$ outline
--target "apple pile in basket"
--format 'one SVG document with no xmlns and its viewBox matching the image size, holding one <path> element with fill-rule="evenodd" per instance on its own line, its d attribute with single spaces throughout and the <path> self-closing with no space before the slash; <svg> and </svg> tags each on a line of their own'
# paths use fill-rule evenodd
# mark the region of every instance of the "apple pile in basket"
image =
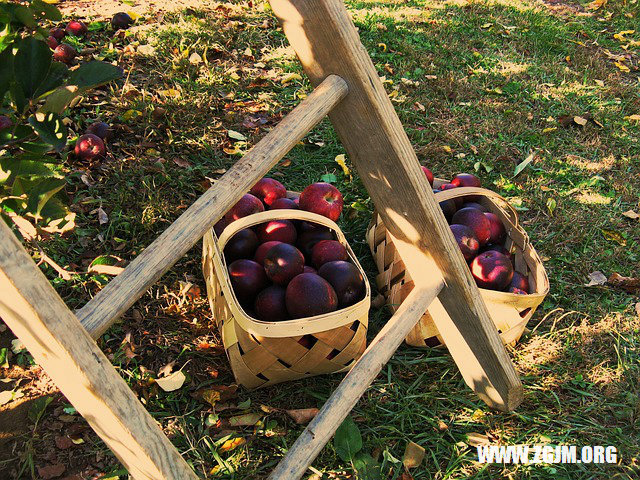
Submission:
<svg viewBox="0 0 640 480">
<path fill-rule="evenodd" d="M 225 245 L 224 254 L 232 287 L 237 299 L 248 314 L 264 321 L 278 321 L 315 316 L 331 312 L 354 304 L 363 299 L 366 291 L 363 277 L 358 268 L 350 262 L 346 248 L 336 238 L 331 229 L 311 222 L 285 219 L 271 221 L 238 231 Z M 300 209 L 322 215 L 335 222 L 343 210 L 343 197 L 336 187 L 327 183 L 315 183 L 305 188 L 300 195 L 289 195 L 283 184 L 274 179 L 266 177 L 261 180 L 230 209 L 214 227 L 217 236 L 232 222 L 240 218 L 270 209 Z"/>
<path fill-rule="evenodd" d="M 530 293 L 528 278 L 514 270 L 513 255 L 505 246 L 506 234 L 505 227 L 497 215 L 491 212 L 483 205 L 477 202 L 474 196 L 466 196 L 440 202 L 440 206 L 449 224 L 458 245 L 470 268 L 473 277 L 480 288 L 501 291 L 525 295 Z M 459 187 L 481 187 L 481 182 L 474 174 L 459 173 L 450 182 L 441 185 L 440 190 L 434 189 L 434 193 L 443 190 Z M 429 182 L 433 186 L 434 177 L 431 171 L 423 166 L 422 168 Z"/>
</svg>

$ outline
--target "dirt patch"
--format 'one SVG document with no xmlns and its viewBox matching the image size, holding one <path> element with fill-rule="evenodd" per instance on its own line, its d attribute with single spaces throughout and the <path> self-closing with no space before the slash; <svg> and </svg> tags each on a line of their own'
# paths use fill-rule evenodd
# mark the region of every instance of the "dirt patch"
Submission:
<svg viewBox="0 0 640 480">
<path fill-rule="evenodd" d="M 99 2 L 93 1 L 67 1 L 57 6 L 64 15 L 77 18 L 96 19 L 111 17 L 118 12 L 133 12 L 139 15 L 144 15 L 150 13 L 164 13 L 182 10 L 189 8 L 196 8 L 201 9 L 210 8 L 220 4 L 216 2 L 205 0 L 183 0 L 179 2 L 165 0 L 149 1 L 137 1 L 133 7 L 117 0 L 103 0 Z"/>
</svg>

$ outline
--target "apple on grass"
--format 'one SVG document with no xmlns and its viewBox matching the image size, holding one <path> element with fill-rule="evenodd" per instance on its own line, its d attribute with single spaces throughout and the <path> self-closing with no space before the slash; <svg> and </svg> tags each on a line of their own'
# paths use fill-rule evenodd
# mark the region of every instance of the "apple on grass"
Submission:
<svg viewBox="0 0 640 480">
<path fill-rule="evenodd" d="M 72 20 L 67 24 L 66 29 L 66 34 L 78 37 L 84 36 L 88 31 L 86 24 L 82 21 Z"/>
<path fill-rule="evenodd" d="M 76 50 L 70 45 L 65 43 L 61 43 L 54 49 L 53 54 L 53 60 L 61 62 L 67 64 L 71 64 L 75 58 L 77 54 Z"/>
<path fill-rule="evenodd" d="M 343 210 L 343 199 L 342 195 L 336 187 L 328 183 L 323 182 L 319 182 L 308 186 L 304 189 L 300 196 L 299 205 L 302 210 L 309 211 L 326 217 L 336 222 Z"/>
<path fill-rule="evenodd" d="M 91 161 L 98 159 L 103 158 L 106 152 L 105 146 L 102 140 L 98 136 L 91 134 L 86 134 L 81 136 L 77 139 L 74 151 L 75 154 L 80 160 Z"/>
<path fill-rule="evenodd" d="M 55 38 L 58 42 L 62 40 L 65 36 L 66 34 L 63 28 L 55 27 L 50 29 L 49 34 L 51 36 Z"/>
<path fill-rule="evenodd" d="M 47 43 L 49 47 L 51 50 L 55 50 L 58 45 L 59 44 L 57 39 L 55 37 L 51 36 L 50 35 L 47 39 Z"/>
<path fill-rule="evenodd" d="M 118 12 L 112 17 L 111 21 L 111 25 L 114 30 L 124 29 L 128 29 L 132 25 L 134 21 L 130 15 L 124 12 Z"/>
<path fill-rule="evenodd" d="M 86 133 L 90 133 L 95 135 L 99 137 L 104 141 L 110 141 L 113 137 L 113 131 L 110 125 L 104 122 L 100 121 L 96 121 L 87 128 Z"/>
</svg>

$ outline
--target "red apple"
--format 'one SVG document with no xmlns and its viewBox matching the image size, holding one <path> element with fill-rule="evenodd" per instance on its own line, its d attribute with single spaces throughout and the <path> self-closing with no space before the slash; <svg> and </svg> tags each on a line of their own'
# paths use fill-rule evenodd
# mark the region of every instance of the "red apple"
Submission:
<svg viewBox="0 0 640 480">
<path fill-rule="evenodd" d="M 269 208 L 270 210 L 281 209 L 299 209 L 299 205 L 293 200 L 288 198 L 278 198 L 272 202 Z"/>
<path fill-rule="evenodd" d="M 343 308 L 352 305 L 364 298 L 365 292 L 365 285 L 363 276 L 355 265 L 349 262 L 343 261 L 332 261 L 322 265 L 318 270 L 318 274 L 330 283 L 337 295 L 339 308 Z"/>
<path fill-rule="evenodd" d="M 264 206 L 260 200 L 251 194 L 245 194 L 230 210 L 226 215 L 228 216 L 231 221 L 264 211 Z"/>
<path fill-rule="evenodd" d="M 286 303 L 285 299 L 286 289 L 278 285 L 272 285 L 261 291 L 257 296 L 254 304 L 254 308 L 258 319 L 265 321 L 282 321 L 288 319 L 288 313 L 286 309 Z"/>
<path fill-rule="evenodd" d="M 489 219 L 485 215 L 484 213 L 474 208 L 462 208 L 455 213 L 451 219 L 452 224 L 459 224 L 468 226 L 473 230 L 481 246 L 487 244 L 491 236 L 491 227 Z"/>
<path fill-rule="evenodd" d="M 471 272 L 477 284 L 481 288 L 485 288 L 495 290 L 504 290 L 510 283 L 513 277 L 513 267 L 508 257 L 496 251 L 487 251 L 476 256 L 471 263 Z"/>
<path fill-rule="evenodd" d="M 111 140 L 113 137 L 113 131 L 110 125 L 104 122 L 98 121 L 93 123 L 87 128 L 86 133 L 90 133 L 95 135 L 101 138 L 104 142 Z"/>
<path fill-rule="evenodd" d="M 481 187 L 481 181 L 475 175 L 471 174 L 464 173 L 460 173 L 455 176 L 451 181 L 451 185 L 452 184 L 457 187 Z"/>
<path fill-rule="evenodd" d="M 292 318 L 304 318 L 331 312 L 337 309 L 338 301 L 336 293 L 332 286 L 323 278 L 316 274 L 310 273 L 302 273 L 291 280 L 286 289 L 285 297 L 287 310 Z"/>
<path fill-rule="evenodd" d="M 66 34 L 63 28 L 56 27 L 55 28 L 51 28 L 49 32 L 49 35 L 55 38 L 58 42 L 62 40 L 65 36 Z"/>
<path fill-rule="evenodd" d="M 228 267 L 229 276 L 233 290 L 239 302 L 243 304 L 253 305 L 256 295 L 265 288 L 267 287 L 269 282 L 263 267 L 254 261 L 245 259 L 240 259 L 231 263 Z"/>
<path fill-rule="evenodd" d="M 421 166 L 421 168 L 427 178 L 428 181 L 431 186 L 433 186 L 434 180 L 434 176 L 432 172 L 427 167 L 423 166 Z"/>
<path fill-rule="evenodd" d="M 343 199 L 342 195 L 336 187 L 328 183 L 320 182 L 306 187 L 301 194 L 299 202 L 301 209 L 322 215 L 336 222 L 343 210 Z"/>
<path fill-rule="evenodd" d="M 456 186 L 450 183 L 445 183 L 440 186 L 440 190 L 443 191 L 456 188 Z M 456 208 L 457 209 L 461 208 L 463 204 L 463 200 L 460 196 L 456 198 L 452 199 L 454 201 Z"/>
<path fill-rule="evenodd" d="M 262 265 L 264 265 L 265 256 L 269 249 L 276 245 L 283 243 L 279 241 L 267 241 L 269 242 L 262 243 L 257 249 L 254 256 L 254 261 Z"/>
<path fill-rule="evenodd" d="M 303 273 L 312 273 L 317 274 L 317 270 L 310 266 L 306 265 L 305 265 L 303 269 Z"/>
<path fill-rule="evenodd" d="M 103 141 L 98 136 L 91 134 L 86 134 L 81 136 L 77 139 L 74 151 L 75 154 L 80 160 L 91 161 L 104 157 L 106 150 Z"/>
<path fill-rule="evenodd" d="M 274 179 L 267 177 L 265 177 L 260 180 L 251 188 L 250 193 L 260 199 L 265 205 L 269 206 L 276 200 L 280 198 L 285 198 L 287 193 L 286 189 L 282 184 L 282 183 Z"/>
<path fill-rule="evenodd" d="M 273 220 L 256 226 L 256 232 L 261 243 L 272 241 L 279 241 L 284 243 L 295 244 L 297 237 L 297 232 L 292 222 L 288 220 Z"/>
<path fill-rule="evenodd" d="M 513 277 L 509 285 L 510 289 L 512 287 L 522 290 L 526 293 L 528 293 L 530 288 L 528 278 L 520 273 L 516 271 L 514 271 Z"/>
<path fill-rule="evenodd" d="M 249 259 L 253 257 L 254 253 L 258 247 L 259 243 L 257 236 L 253 230 L 247 228 L 239 231 L 233 235 L 226 244 L 224 248 L 224 253 L 226 262 L 229 263 L 242 258 Z"/>
<path fill-rule="evenodd" d="M 484 214 L 490 222 L 490 234 L 489 243 L 498 244 L 502 243 L 506 236 L 506 231 L 504 226 L 502 222 L 498 216 L 493 213 L 489 212 L 485 212 Z"/>
<path fill-rule="evenodd" d="M 331 230 L 323 226 L 303 222 L 300 226 L 301 233 L 297 240 L 296 245 L 309 260 L 311 260 L 312 250 L 315 245 L 320 241 L 325 240 L 334 240 L 335 238 Z M 305 229 L 305 225 L 316 225 L 308 230 Z"/>
<path fill-rule="evenodd" d="M 88 31 L 87 26 L 82 21 L 72 20 L 67 24 L 66 29 L 66 34 L 78 37 L 84 36 Z"/>
<path fill-rule="evenodd" d="M 300 251 L 292 245 L 285 243 L 281 243 L 270 248 L 267 252 L 264 258 L 263 265 L 267 276 L 273 283 L 284 286 L 288 284 L 290 280 L 304 271 L 304 257 Z"/>
<path fill-rule="evenodd" d="M 115 30 L 124 29 L 128 29 L 132 25 L 134 21 L 128 13 L 122 12 L 118 12 L 112 17 L 111 22 L 112 28 Z"/>
<path fill-rule="evenodd" d="M 226 215 L 225 214 L 214 226 L 214 230 L 215 234 L 219 237 L 227 226 L 233 221 Z"/>
<path fill-rule="evenodd" d="M 53 56 L 53 60 L 61 62 L 67 64 L 71 64 L 75 58 L 77 53 L 75 49 L 70 45 L 65 43 L 61 43 L 54 49 Z"/>
<path fill-rule="evenodd" d="M 321 240 L 312 247 L 311 257 L 313 265 L 317 268 L 319 268 L 325 263 L 340 260 L 347 260 L 348 256 L 346 248 L 337 240 Z"/>
<path fill-rule="evenodd" d="M 475 208 L 483 212 L 489 212 L 489 209 L 483 205 L 477 202 L 471 201 L 467 201 L 463 203 L 463 208 Z"/>
<path fill-rule="evenodd" d="M 46 41 L 50 49 L 55 50 L 58 45 L 59 44 L 57 39 L 55 37 L 51 36 L 49 36 Z"/>
<path fill-rule="evenodd" d="M 527 295 L 528 293 L 528 292 L 519 288 L 511 286 L 508 290 L 509 293 L 512 293 L 520 295 Z"/>
<path fill-rule="evenodd" d="M 452 224 L 450 228 L 459 247 L 466 261 L 469 262 L 477 255 L 479 248 L 479 242 L 473 230 L 466 225 Z"/>
</svg>

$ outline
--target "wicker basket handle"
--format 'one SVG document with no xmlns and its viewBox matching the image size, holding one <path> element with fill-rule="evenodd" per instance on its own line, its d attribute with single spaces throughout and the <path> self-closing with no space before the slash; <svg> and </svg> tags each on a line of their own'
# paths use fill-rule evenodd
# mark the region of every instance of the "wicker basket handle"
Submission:
<svg viewBox="0 0 640 480">
<path fill-rule="evenodd" d="M 295 209 L 275 209 L 250 215 L 234 221 L 226 227 L 218 239 L 219 246 L 223 249 L 230 238 L 239 231 L 259 224 L 274 220 L 302 220 L 320 224 L 333 230 L 342 244 L 346 243 L 346 239 L 336 223 L 326 217 L 307 211 Z"/>
<path fill-rule="evenodd" d="M 436 200 L 441 201 L 448 200 L 464 196 L 473 195 L 479 195 L 491 198 L 498 201 L 502 205 L 512 224 L 517 227 L 518 225 L 518 219 L 517 212 L 513 206 L 503 197 L 496 193 L 490 190 L 478 187 L 459 187 L 441 191 L 435 193 Z"/>
</svg>

